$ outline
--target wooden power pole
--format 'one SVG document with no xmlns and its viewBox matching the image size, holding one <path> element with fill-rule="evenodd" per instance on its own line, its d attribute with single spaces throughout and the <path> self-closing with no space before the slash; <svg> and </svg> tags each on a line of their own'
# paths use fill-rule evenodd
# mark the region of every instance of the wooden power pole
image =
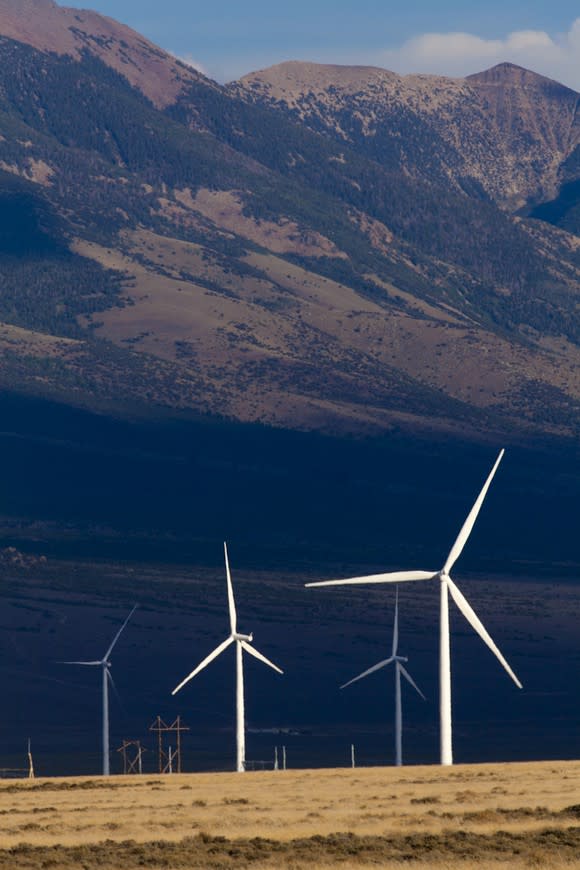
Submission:
<svg viewBox="0 0 580 870">
<path fill-rule="evenodd" d="M 176 720 L 171 724 L 167 724 L 159 715 L 151 726 L 149 730 L 157 733 L 158 761 L 158 769 L 159 773 L 182 772 L 181 749 L 181 736 L 182 732 L 189 731 L 189 727 L 182 724 L 181 717 L 177 716 Z M 170 745 L 167 751 L 165 748 L 165 735 L 176 733 L 176 748 L 174 751 Z"/>
</svg>

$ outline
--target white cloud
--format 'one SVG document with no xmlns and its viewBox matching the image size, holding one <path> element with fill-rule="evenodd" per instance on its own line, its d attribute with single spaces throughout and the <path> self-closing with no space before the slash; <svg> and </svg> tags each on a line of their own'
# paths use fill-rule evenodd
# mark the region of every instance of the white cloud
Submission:
<svg viewBox="0 0 580 870">
<path fill-rule="evenodd" d="M 205 76 L 210 78 L 210 74 L 205 66 L 194 58 L 191 54 L 182 55 L 174 54 L 175 57 L 183 63 L 199 72 Z"/>
<path fill-rule="evenodd" d="M 397 48 L 386 50 L 372 60 L 378 64 L 401 73 L 420 72 L 459 76 L 479 71 L 504 61 L 511 62 L 558 80 L 580 91 L 580 18 L 576 18 L 567 33 L 553 36 L 544 31 L 526 30 L 516 31 L 503 38 L 495 39 L 485 39 L 473 34 L 457 32 L 441 33 L 428 33 L 412 38 Z"/>
<path fill-rule="evenodd" d="M 501 62 L 508 61 L 555 79 L 580 92 L 580 16 L 571 25 L 566 33 L 552 35 L 542 30 L 518 30 L 500 38 L 488 39 L 466 32 L 427 33 L 411 38 L 400 46 L 373 53 L 330 51 L 327 47 L 322 54 L 315 52 L 306 56 L 298 49 L 292 53 L 292 59 L 302 59 L 326 63 L 371 64 L 402 73 L 428 73 L 452 76 L 462 76 L 481 71 Z M 290 58 L 279 55 L 273 50 L 264 55 L 236 57 L 231 54 L 203 63 L 191 54 L 176 54 L 178 59 L 207 76 L 221 82 L 231 81 L 250 71 L 264 68 Z"/>
</svg>

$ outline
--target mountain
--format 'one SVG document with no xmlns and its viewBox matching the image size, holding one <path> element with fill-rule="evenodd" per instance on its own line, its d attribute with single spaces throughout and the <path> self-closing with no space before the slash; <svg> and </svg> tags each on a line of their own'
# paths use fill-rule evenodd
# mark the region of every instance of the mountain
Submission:
<svg viewBox="0 0 580 870">
<path fill-rule="evenodd" d="M 531 217 L 546 221 L 575 235 L 580 234 L 580 145 L 576 145 L 574 149 L 563 163 L 561 170 L 561 182 L 553 199 L 535 205 L 529 212 Z"/>
<path fill-rule="evenodd" d="M 92 13 L 62 8 L 49 0 L 0 0 L 0 382 L 4 387 L 91 408 L 157 416 L 177 411 L 301 428 L 363 433 L 393 429 L 454 431 L 478 440 L 495 431 L 516 439 L 551 433 L 570 435 L 577 430 L 580 404 L 578 296 L 580 285 L 578 238 L 566 227 L 528 216 L 559 195 L 578 149 L 577 94 L 538 75 L 506 64 L 468 79 L 396 75 L 385 70 L 287 63 L 221 87 L 117 22 Z"/>
<path fill-rule="evenodd" d="M 569 88 L 512 64 L 504 63 L 484 72 L 460 80 L 428 75 L 400 75 L 373 67 L 342 67 L 290 62 L 248 75 L 232 86 L 234 91 L 251 102 L 282 109 L 312 129 L 352 145 L 386 167 L 402 170 L 424 182 L 441 182 L 473 195 L 478 191 L 511 212 L 531 202 L 550 198 L 558 188 L 561 165 L 580 142 L 580 119 L 577 115 L 578 94 Z"/>
<path fill-rule="evenodd" d="M 112 69 L 118 72 L 143 93 L 159 108 L 172 102 L 188 82 L 199 77 L 197 73 L 131 29 L 105 16 L 86 10 L 59 7 L 53 0 L 3 0 L 0 4 L 1 32 L 3 36 L 40 50 L 80 61 L 86 54 L 97 58 Z"/>
</svg>

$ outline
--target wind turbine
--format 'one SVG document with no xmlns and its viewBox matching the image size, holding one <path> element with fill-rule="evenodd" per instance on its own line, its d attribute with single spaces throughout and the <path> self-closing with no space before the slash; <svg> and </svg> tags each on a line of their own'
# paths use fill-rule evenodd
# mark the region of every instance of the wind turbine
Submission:
<svg viewBox="0 0 580 870">
<path fill-rule="evenodd" d="M 72 661 L 60 662 L 64 664 L 87 666 L 99 666 L 102 670 L 102 751 L 103 752 L 102 772 L 104 776 L 108 776 L 110 772 L 109 727 L 109 704 L 108 691 L 109 681 L 114 687 L 114 683 L 110 672 L 111 664 L 109 657 L 119 638 L 136 609 L 138 605 L 135 605 L 116 634 L 112 642 L 101 660 L 89 661 Z"/>
<path fill-rule="evenodd" d="M 340 687 L 342 689 L 387 666 L 394 662 L 395 666 L 395 762 L 397 766 L 402 766 L 402 712 L 401 689 L 401 673 L 423 700 L 427 700 L 402 663 L 407 663 L 409 658 L 398 655 L 398 587 L 396 593 L 394 624 L 393 631 L 392 652 L 389 658 L 381 661 L 349 681 Z"/>
<path fill-rule="evenodd" d="M 235 642 L 236 648 L 236 743 L 237 747 L 236 762 L 236 771 L 245 772 L 245 724 L 244 699 L 243 650 L 281 674 L 284 672 L 252 646 L 253 635 L 240 634 L 237 630 L 237 618 L 226 543 L 224 543 L 224 549 L 227 585 L 228 605 L 230 625 L 230 635 L 193 670 L 172 692 L 173 696 L 229 646 Z"/>
<path fill-rule="evenodd" d="M 344 585 L 373 583 L 394 583 L 410 581 L 438 580 L 440 588 L 440 658 L 439 662 L 440 680 L 440 758 L 442 766 L 453 764 L 452 741 L 451 685 L 450 656 L 449 617 L 448 593 L 471 626 L 494 654 L 517 686 L 522 689 L 522 684 L 516 676 L 468 602 L 451 578 L 450 572 L 462 552 L 472 530 L 490 485 L 505 451 L 502 449 L 452 548 L 442 568 L 437 571 L 400 571 L 341 580 L 327 581 L 305 584 L 309 586 Z"/>
</svg>

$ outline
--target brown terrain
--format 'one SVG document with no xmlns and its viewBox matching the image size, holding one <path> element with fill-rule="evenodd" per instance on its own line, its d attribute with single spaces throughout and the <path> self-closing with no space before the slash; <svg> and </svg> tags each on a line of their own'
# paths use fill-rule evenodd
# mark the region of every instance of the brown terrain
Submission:
<svg viewBox="0 0 580 870">
<path fill-rule="evenodd" d="M 83 51 L 87 50 L 124 76 L 151 99 L 155 105 L 162 107 L 174 101 L 187 82 L 198 77 L 198 73 L 159 48 L 131 29 L 107 17 L 91 11 L 60 6 L 52 0 L 0 0 L 0 32 L 5 36 L 44 51 L 55 52 L 78 59 Z"/>
<path fill-rule="evenodd" d="M 576 762 L 432 767 L 338 769 L 229 774 L 187 775 L 37 780 L 0 785 L 0 867 L 103 868 L 227 868 L 232 867 L 287 868 L 357 867 L 484 868 L 577 867 L 580 839 L 579 816 L 580 763 Z"/>
<path fill-rule="evenodd" d="M 134 283 L 127 295 L 129 306 L 98 314 L 97 334 L 172 362 L 188 366 L 188 356 L 208 379 L 208 390 L 216 373 L 221 381 L 220 401 L 230 414 L 244 421 L 264 420 L 282 425 L 299 419 L 305 428 L 380 429 L 407 421 L 420 428 L 437 424 L 421 420 L 422 414 L 380 406 L 391 369 L 443 391 L 447 395 L 482 408 L 526 407 L 522 394 L 527 384 L 547 382 L 580 401 L 580 349 L 563 338 L 534 347 L 521 347 L 467 320 L 457 312 L 410 297 L 393 285 L 384 284 L 385 294 L 408 301 L 407 310 L 386 312 L 383 307 L 358 295 L 352 288 L 277 257 L 290 243 L 291 228 L 246 219 L 230 206 L 236 201 L 232 191 L 219 195 L 201 190 L 193 208 L 213 220 L 218 229 L 235 227 L 238 236 L 254 240 L 268 238 L 268 252 L 247 254 L 244 261 L 259 272 L 254 278 L 231 277 L 197 245 L 143 231 L 124 236 L 127 247 L 123 253 L 78 241 L 75 250 L 104 264 L 130 273 Z M 306 349 L 311 359 L 318 358 L 338 385 L 353 383 L 357 370 L 364 374 L 365 385 L 352 401 L 320 396 L 286 384 L 295 366 L 303 361 Z M 182 277 L 183 271 L 235 289 L 236 298 L 228 298 Z M 309 238 L 310 254 L 318 244 L 320 255 L 331 246 L 328 240 Z M 341 367 L 353 359 L 353 375 L 341 375 Z M 454 422 L 443 418 L 439 426 L 454 429 Z"/>
<path fill-rule="evenodd" d="M 423 75 L 405 76 L 375 68 L 286 63 L 247 76 L 224 90 L 118 22 L 93 13 L 60 7 L 51 0 L 0 0 L 0 33 L 36 49 L 78 59 L 88 52 L 121 74 L 160 110 L 185 105 L 189 130 L 216 140 L 226 160 L 240 160 L 240 183 L 168 183 L 135 173 L 121 154 L 110 177 L 87 169 L 88 200 L 107 186 L 118 204 L 124 188 L 140 185 L 142 213 L 117 205 L 111 213 L 125 224 L 117 230 L 93 232 L 74 217 L 81 181 L 67 189 L 60 153 L 35 155 L 31 143 L 17 140 L 22 153 L 0 161 L 2 168 L 33 183 L 72 223 L 67 234 L 73 250 L 92 262 L 125 275 L 121 303 L 77 318 L 102 344 L 15 321 L 0 326 L 1 379 L 4 383 L 86 404 L 122 405 L 127 399 L 296 428 L 356 432 L 405 427 L 451 431 L 479 437 L 498 431 L 518 439 L 541 433 L 570 435 L 576 431 L 580 398 L 580 352 L 578 342 L 561 328 L 530 325 L 521 311 L 538 303 L 575 326 L 580 288 L 577 235 L 514 215 L 521 206 L 553 197 L 562 176 L 562 167 L 580 141 L 576 92 L 508 63 L 462 80 Z M 468 185 L 497 205 L 522 243 L 541 258 L 540 276 L 559 294 L 555 303 L 545 299 L 546 288 L 531 285 L 523 301 L 516 279 L 487 275 L 486 256 L 478 254 L 480 275 L 460 252 L 424 249 L 383 218 L 345 202 L 339 206 L 353 239 L 283 203 L 251 186 L 273 182 L 268 161 L 221 144 L 202 103 L 218 96 L 237 108 L 256 105 L 318 134 L 340 148 L 329 161 L 348 164 L 339 144 L 364 154 L 392 123 L 400 123 L 410 142 L 387 171 L 429 185 L 432 177 L 462 204 Z M 509 330 L 488 308 L 516 299 Z M 354 253 L 362 244 L 373 267 L 360 265 Z M 299 152 L 288 156 L 297 166 L 304 158 Z M 111 343 L 126 355 L 113 359 Z M 236 252 L 223 256 L 226 245 L 237 245 Z M 126 367 L 134 366 L 140 375 L 127 376 Z M 382 160 L 380 149 L 368 159 Z"/>
</svg>

